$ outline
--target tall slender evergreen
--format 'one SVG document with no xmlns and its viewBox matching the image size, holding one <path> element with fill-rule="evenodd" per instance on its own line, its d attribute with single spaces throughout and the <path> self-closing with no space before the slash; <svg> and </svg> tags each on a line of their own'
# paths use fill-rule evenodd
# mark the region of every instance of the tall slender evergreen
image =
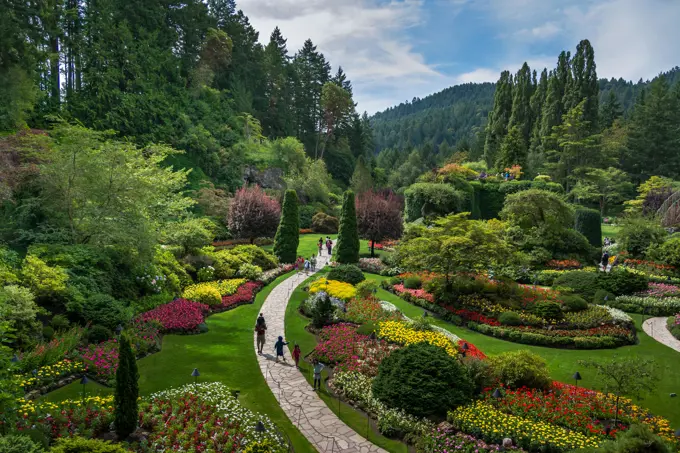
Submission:
<svg viewBox="0 0 680 453">
<path fill-rule="evenodd" d="M 507 129 L 512 111 L 513 99 L 512 77 L 509 71 L 503 71 L 499 80 L 496 85 L 496 91 L 494 97 L 494 105 L 493 109 L 489 114 L 489 118 L 486 130 L 486 136 L 484 148 L 484 158 L 491 167 L 495 162 L 502 143 L 507 133 Z"/>
<path fill-rule="evenodd" d="M 287 190 L 284 197 L 281 219 L 274 240 L 274 253 L 282 263 L 293 263 L 297 257 L 297 250 L 299 243 L 299 217 L 298 198 L 295 190 Z"/>
<path fill-rule="evenodd" d="M 114 402 L 115 407 L 114 414 L 114 424 L 116 432 L 120 439 L 124 439 L 134 432 L 138 424 L 138 405 L 139 387 L 138 383 L 139 375 L 135 356 L 132 350 L 130 342 L 126 334 L 120 336 L 119 345 L 119 363 L 116 375 L 116 380 Z"/>
<path fill-rule="evenodd" d="M 357 263 L 359 259 L 359 252 L 360 244 L 358 232 L 356 213 L 355 196 L 351 189 L 344 193 L 341 217 L 337 244 L 336 247 L 336 261 L 343 264 L 348 264 Z"/>
</svg>

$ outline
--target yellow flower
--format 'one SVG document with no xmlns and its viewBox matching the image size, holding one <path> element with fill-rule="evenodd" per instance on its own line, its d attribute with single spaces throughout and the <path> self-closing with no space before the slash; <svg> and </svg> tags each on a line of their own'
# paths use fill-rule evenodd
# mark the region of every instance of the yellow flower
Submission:
<svg viewBox="0 0 680 453">
<path fill-rule="evenodd" d="M 347 301 L 355 297 L 357 293 L 356 288 L 351 284 L 334 280 L 329 280 L 322 278 L 315 281 L 309 286 L 309 293 L 314 294 L 318 292 L 323 291 L 330 295 L 331 297 L 335 297 L 342 300 Z"/>
</svg>

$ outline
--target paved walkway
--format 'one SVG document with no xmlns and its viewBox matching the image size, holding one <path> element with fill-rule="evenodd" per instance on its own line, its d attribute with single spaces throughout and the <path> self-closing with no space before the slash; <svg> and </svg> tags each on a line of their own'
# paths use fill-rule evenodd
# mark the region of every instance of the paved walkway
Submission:
<svg viewBox="0 0 680 453">
<path fill-rule="evenodd" d="M 258 357 L 259 365 L 267 383 L 288 417 L 315 448 L 320 452 L 377 453 L 387 453 L 355 432 L 336 416 L 312 388 L 300 371 L 295 368 L 288 350 L 284 351 L 289 362 L 274 363 L 273 346 L 279 336 L 283 336 L 285 329 L 284 323 L 286 307 L 292 292 L 309 276 L 302 272 L 288 278 L 274 288 L 265 301 L 261 310 L 267 323 L 266 342 L 263 355 Z M 324 248 L 324 255 L 318 258 L 317 269 L 323 268 L 329 259 Z"/>
<path fill-rule="evenodd" d="M 680 352 L 680 340 L 676 339 L 669 331 L 667 328 L 667 317 L 656 317 L 645 320 L 643 324 L 643 328 L 644 332 L 657 341 L 679 352 Z"/>
</svg>

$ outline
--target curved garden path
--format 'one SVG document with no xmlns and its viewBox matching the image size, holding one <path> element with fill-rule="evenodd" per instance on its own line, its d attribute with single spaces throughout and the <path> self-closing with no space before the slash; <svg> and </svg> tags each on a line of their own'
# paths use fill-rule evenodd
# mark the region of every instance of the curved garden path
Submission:
<svg viewBox="0 0 680 453">
<path fill-rule="evenodd" d="M 261 309 L 267 324 L 265 353 L 257 356 L 260 368 L 269 387 L 287 416 L 316 449 L 321 452 L 330 452 L 341 451 L 351 453 L 387 453 L 355 432 L 337 417 L 311 387 L 301 372 L 294 367 L 290 353 L 286 351 L 287 363 L 274 361 L 273 348 L 278 336 L 283 336 L 285 331 L 284 323 L 287 304 L 294 289 L 310 276 L 301 271 L 280 283 L 267 297 Z M 317 270 L 322 268 L 329 262 L 329 257 L 325 254 L 318 259 Z M 256 339 L 254 334 L 253 340 L 256 349 Z"/>
<path fill-rule="evenodd" d="M 657 341 L 679 352 L 680 352 L 680 340 L 676 339 L 667 329 L 667 317 L 656 317 L 645 320 L 642 327 L 645 333 Z"/>
</svg>

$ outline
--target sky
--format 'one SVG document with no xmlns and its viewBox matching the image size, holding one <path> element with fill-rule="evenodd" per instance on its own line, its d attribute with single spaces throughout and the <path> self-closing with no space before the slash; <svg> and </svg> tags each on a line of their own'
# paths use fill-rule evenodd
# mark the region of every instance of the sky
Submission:
<svg viewBox="0 0 680 453">
<path fill-rule="evenodd" d="M 526 60 L 533 69 L 554 68 L 560 50 L 574 51 L 580 39 L 589 39 L 593 45 L 599 78 L 647 79 L 680 64 L 680 0 L 237 0 L 237 7 L 243 10 L 260 34 L 260 39 L 265 45 L 273 28 L 277 25 L 288 40 L 289 53 L 294 54 L 309 37 L 331 63 L 334 71 L 341 65 L 352 82 L 357 110 L 371 114 L 417 97 L 422 97 L 456 84 L 471 82 L 496 82 L 502 69 L 516 71 Z"/>
</svg>

